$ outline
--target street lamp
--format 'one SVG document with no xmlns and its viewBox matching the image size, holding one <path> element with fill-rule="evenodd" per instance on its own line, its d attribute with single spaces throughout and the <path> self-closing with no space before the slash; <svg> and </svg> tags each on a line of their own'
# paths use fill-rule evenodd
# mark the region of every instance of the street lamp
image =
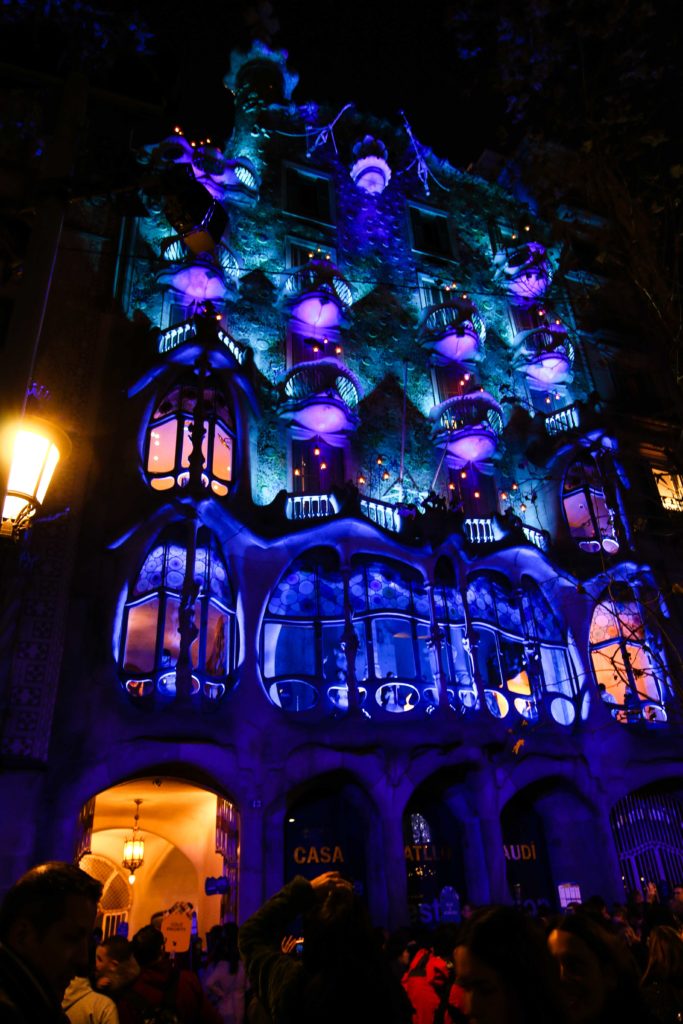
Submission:
<svg viewBox="0 0 683 1024">
<path fill-rule="evenodd" d="M 5 450 L 12 452 L 6 493 L 4 498 L 0 535 L 17 539 L 21 531 L 29 526 L 31 519 L 42 505 L 56 467 L 60 459 L 67 457 L 71 449 L 71 442 L 63 431 L 50 422 L 28 414 L 15 426 L 6 431 L 4 440 Z"/>
</svg>

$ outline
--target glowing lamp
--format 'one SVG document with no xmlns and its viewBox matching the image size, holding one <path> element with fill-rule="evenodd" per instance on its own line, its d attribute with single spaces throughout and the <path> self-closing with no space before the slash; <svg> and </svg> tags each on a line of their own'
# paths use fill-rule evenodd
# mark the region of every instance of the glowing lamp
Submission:
<svg viewBox="0 0 683 1024">
<path fill-rule="evenodd" d="M 8 445 L 12 452 L 7 489 L 2 511 L 2 534 L 12 535 L 29 524 L 30 519 L 42 505 L 56 467 L 60 458 L 68 456 L 71 444 L 66 434 L 54 425 L 42 419 L 26 416 L 15 430 L 13 440 Z"/>
<path fill-rule="evenodd" d="M 142 799 L 135 799 L 136 810 L 135 811 L 133 831 L 131 836 L 127 837 L 124 841 L 123 850 L 122 865 L 129 873 L 129 883 L 132 885 L 135 881 L 135 871 L 143 864 L 144 860 L 145 844 L 139 833 L 139 809 Z"/>
</svg>

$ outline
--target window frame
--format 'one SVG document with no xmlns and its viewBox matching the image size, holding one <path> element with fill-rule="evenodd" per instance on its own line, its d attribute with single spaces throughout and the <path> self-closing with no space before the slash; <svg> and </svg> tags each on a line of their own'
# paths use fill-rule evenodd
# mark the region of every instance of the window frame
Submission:
<svg viewBox="0 0 683 1024">
<path fill-rule="evenodd" d="M 289 161 L 283 161 L 282 170 L 282 208 L 284 213 L 302 220 L 332 228 L 336 226 L 336 208 L 332 176 L 324 172 Z M 316 180 L 326 185 L 326 210 L 318 210 L 316 216 L 293 208 L 294 200 L 290 183 L 290 177 L 293 173 L 305 179 Z"/>
</svg>

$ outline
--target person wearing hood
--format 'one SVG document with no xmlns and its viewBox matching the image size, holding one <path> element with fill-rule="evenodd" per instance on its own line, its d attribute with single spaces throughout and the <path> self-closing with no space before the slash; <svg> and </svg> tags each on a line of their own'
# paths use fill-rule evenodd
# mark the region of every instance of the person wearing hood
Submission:
<svg viewBox="0 0 683 1024">
<path fill-rule="evenodd" d="M 110 998 L 94 991 L 87 977 L 81 976 L 75 976 L 71 981 L 65 993 L 62 1006 L 71 1024 L 119 1024 L 119 1019 L 115 1004 Z"/>
</svg>

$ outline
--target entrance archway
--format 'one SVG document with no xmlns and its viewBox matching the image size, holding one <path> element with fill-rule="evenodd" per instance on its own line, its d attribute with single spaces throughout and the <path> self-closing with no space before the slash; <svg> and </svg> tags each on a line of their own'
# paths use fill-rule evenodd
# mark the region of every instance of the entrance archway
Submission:
<svg viewBox="0 0 683 1024">
<path fill-rule="evenodd" d="M 79 849 L 81 867 L 105 884 L 105 897 L 100 924 L 104 933 L 126 932 L 131 936 L 155 915 L 168 910 L 177 903 L 191 903 L 196 917 L 197 933 L 203 936 L 217 923 L 236 919 L 237 897 L 239 828 L 236 807 L 223 796 L 176 778 L 155 776 L 126 781 L 99 794 L 85 806 L 81 815 L 82 834 Z M 129 882 L 129 873 L 122 864 L 124 839 L 131 837 L 136 804 L 139 799 L 139 833 L 144 842 L 144 861 L 134 872 L 134 884 Z"/>
</svg>

